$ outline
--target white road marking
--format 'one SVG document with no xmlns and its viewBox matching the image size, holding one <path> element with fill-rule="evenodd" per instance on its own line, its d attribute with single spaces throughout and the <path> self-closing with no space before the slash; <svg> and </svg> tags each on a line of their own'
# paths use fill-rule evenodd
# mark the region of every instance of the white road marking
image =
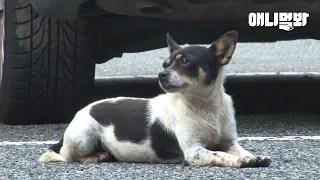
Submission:
<svg viewBox="0 0 320 180">
<path fill-rule="evenodd" d="M 4 142 L 0 142 L 0 146 L 11 145 L 45 145 L 45 144 L 49 145 L 58 143 L 60 141 L 34 141 L 20 142 L 16 142 L 2 141 Z"/>
<path fill-rule="evenodd" d="M 287 76 L 285 77 L 292 76 L 307 76 L 320 77 L 320 73 L 318 72 L 248 72 L 244 73 L 226 73 L 226 76 L 248 76 L 253 76 L 257 75 L 264 76 Z M 103 76 L 98 76 L 94 78 L 100 80 L 109 79 L 127 79 L 146 78 L 150 78 L 157 79 L 158 76 L 156 75 L 137 75 L 135 76 L 107 76 L 109 77 Z"/>
<path fill-rule="evenodd" d="M 268 140 L 271 141 L 282 141 L 299 140 L 320 140 L 320 136 L 284 136 L 280 137 L 239 137 L 238 140 L 241 141 L 245 140 L 260 141 Z"/>
<path fill-rule="evenodd" d="M 320 140 L 320 136 L 284 136 L 280 137 L 239 137 L 238 140 L 241 141 L 249 140 L 250 141 L 283 141 L 302 140 Z M 58 143 L 60 141 L 34 141 L 18 142 L 2 141 L 4 142 L 0 142 L 0 146 L 13 145 L 49 145 Z"/>
</svg>

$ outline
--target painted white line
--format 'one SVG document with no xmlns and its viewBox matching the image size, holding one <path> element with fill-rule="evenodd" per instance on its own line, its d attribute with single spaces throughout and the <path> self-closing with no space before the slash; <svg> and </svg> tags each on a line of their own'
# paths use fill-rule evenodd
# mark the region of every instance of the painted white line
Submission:
<svg viewBox="0 0 320 180">
<path fill-rule="evenodd" d="M 276 76 L 274 75 L 281 76 L 315 76 L 319 77 L 320 76 L 320 72 L 247 72 L 245 73 L 226 73 L 226 76 L 251 76 L 255 75 L 268 76 Z M 155 75 L 138 75 L 134 76 L 98 76 L 94 78 L 99 80 L 102 79 L 126 79 L 145 78 L 156 78 L 159 76 Z"/>
<path fill-rule="evenodd" d="M 251 141 L 284 141 L 303 140 L 320 140 L 320 136 L 283 136 L 281 137 L 239 137 L 238 140 L 240 141 L 244 141 L 248 140 Z M 13 145 L 49 145 L 58 143 L 58 141 L 32 141 L 20 142 L 16 142 L 2 141 L 4 142 L 0 142 L 0 146 Z"/>
<path fill-rule="evenodd" d="M 239 137 L 238 140 L 241 141 L 245 140 L 260 141 L 268 140 L 269 141 L 284 141 L 301 140 L 320 140 L 320 136 L 284 136 L 280 137 Z"/>
<path fill-rule="evenodd" d="M 38 141 L 22 142 L 16 142 L 2 141 L 4 142 L 0 142 L 0 146 L 11 145 L 43 145 L 47 144 L 49 145 L 58 143 L 58 141 Z"/>
</svg>

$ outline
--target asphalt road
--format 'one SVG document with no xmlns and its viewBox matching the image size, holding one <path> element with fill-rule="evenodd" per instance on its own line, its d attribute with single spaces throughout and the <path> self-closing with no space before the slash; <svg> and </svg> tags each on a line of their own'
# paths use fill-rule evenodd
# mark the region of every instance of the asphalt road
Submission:
<svg viewBox="0 0 320 180">
<path fill-rule="evenodd" d="M 0 125 L 0 179 L 24 180 L 43 179 L 108 179 L 112 180 L 141 179 L 150 179 L 154 180 L 169 179 L 250 179 L 264 179 L 268 180 L 273 179 L 319 179 L 320 175 L 320 158 L 319 154 L 320 144 L 320 140 L 243 140 L 239 142 L 247 149 L 257 154 L 262 154 L 270 156 L 272 160 L 271 166 L 266 168 L 249 168 L 245 169 L 191 166 L 187 167 L 180 165 L 166 165 L 115 163 L 91 164 L 81 164 L 75 163 L 71 164 L 55 163 L 44 164 L 36 161 L 48 146 L 43 144 L 37 145 L 9 145 L 10 142 L 51 141 L 56 141 L 60 139 L 67 124 L 43 125 L 17 126 Z M 241 116 L 237 117 L 239 137 L 263 137 L 302 136 L 319 136 L 320 122 L 320 115 L 310 114 L 279 114 L 277 115 L 257 115 Z"/>
<path fill-rule="evenodd" d="M 0 178 L 5 180 L 64 179 L 78 180 L 83 179 L 99 179 L 122 180 L 131 179 L 150 179 L 154 180 L 169 179 L 250 179 L 257 180 L 264 179 L 268 180 L 275 179 L 320 179 L 320 158 L 319 154 L 320 144 L 320 139 L 312 140 L 244 140 L 239 142 L 246 148 L 256 154 L 262 154 L 270 156 L 272 160 L 271 166 L 267 168 L 251 168 L 243 169 L 208 167 L 184 167 L 180 165 L 166 165 L 115 163 L 91 164 L 80 164 L 76 163 L 70 164 L 53 163 L 45 164 L 36 161 L 49 145 L 41 144 L 17 145 L 10 145 L 10 142 L 55 141 L 60 139 L 67 124 L 18 126 L 7 126 L 0 123 Z M 310 40 L 296 40 L 271 43 L 239 43 L 231 63 L 226 69 L 226 73 L 271 72 L 319 72 L 320 68 L 320 41 Z M 297 136 L 319 136 L 320 122 L 320 115 L 308 114 L 282 114 L 278 115 L 254 115 L 237 117 L 239 137 L 268 137 Z M 96 76 L 125 76 L 156 75 L 161 69 L 162 62 L 168 55 L 168 50 L 163 49 L 133 54 L 126 54 L 121 58 L 115 58 L 104 64 L 96 66 Z"/>
<path fill-rule="evenodd" d="M 307 39 L 303 40 L 281 41 L 269 43 L 238 43 L 232 60 L 230 64 L 225 67 L 226 73 L 240 73 L 273 72 L 320 72 L 320 40 L 315 40 Z M 96 66 L 96 76 L 128 76 L 151 75 L 156 75 L 162 68 L 161 66 L 163 62 L 169 55 L 167 48 L 163 48 L 161 49 L 153 50 L 139 53 L 125 54 L 120 58 L 115 58 L 105 63 Z M 210 45 L 201 45 L 207 47 Z"/>
</svg>

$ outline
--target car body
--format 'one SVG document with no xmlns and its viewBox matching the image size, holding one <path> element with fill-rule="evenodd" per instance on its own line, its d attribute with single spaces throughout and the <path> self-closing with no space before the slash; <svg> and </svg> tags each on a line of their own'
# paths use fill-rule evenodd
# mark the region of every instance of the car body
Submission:
<svg viewBox="0 0 320 180">
<path fill-rule="evenodd" d="M 286 1 L 266 0 L 239 1 L 237 0 L 219 0 L 215 1 L 211 0 L 67 0 L 31 0 L 31 3 L 37 12 L 46 16 L 67 20 L 73 20 L 80 17 L 89 16 L 105 16 L 101 23 L 107 24 L 112 23 L 117 32 L 126 33 L 121 30 L 126 25 L 130 26 L 131 31 L 138 31 L 138 29 L 149 29 L 150 36 L 144 39 L 140 39 L 129 47 L 123 48 L 113 55 L 119 57 L 124 52 L 139 52 L 157 48 L 164 47 L 163 34 L 170 31 L 180 43 L 207 43 L 226 30 L 235 29 L 240 32 L 240 42 L 249 41 L 271 41 L 310 38 L 319 39 L 320 36 L 312 30 L 318 27 L 316 22 L 320 17 L 320 2 L 312 0 L 299 1 L 291 0 Z M 305 12 L 309 13 L 308 23 L 305 27 L 297 28 L 291 32 L 282 31 L 277 27 L 250 27 L 248 24 L 248 16 L 250 12 Z M 136 41 L 131 39 L 126 36 L 126 41 Z M 120 39 L 118 41 L 125 41 Z M 100 63 L 105 61 L 99 61 Z"/>
</svg>

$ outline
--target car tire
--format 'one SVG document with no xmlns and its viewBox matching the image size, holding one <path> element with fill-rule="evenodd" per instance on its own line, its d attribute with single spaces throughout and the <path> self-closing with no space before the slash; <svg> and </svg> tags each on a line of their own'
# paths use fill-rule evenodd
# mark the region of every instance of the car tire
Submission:
<svg viewBox="0 0 320 180">
<path fill-rule="evenodd" d="M 56 19 L 44 17 L 36 13 L 28 1 L 14 0 L 4 0 L 3 31 L 2 65 L 0 95 L 0 121 L 6 124 L 37 124 L 60 123 L 70 122 L 76 111 L 80 109 L 90 101 L 90 95 L 93 89 L 94 82 L 95 64 L 94 60 L 95 51 L 93 34 L 89 20 L 82 19 L 78 19 L 74 21 L 64 21 Z"/>
</svg>

